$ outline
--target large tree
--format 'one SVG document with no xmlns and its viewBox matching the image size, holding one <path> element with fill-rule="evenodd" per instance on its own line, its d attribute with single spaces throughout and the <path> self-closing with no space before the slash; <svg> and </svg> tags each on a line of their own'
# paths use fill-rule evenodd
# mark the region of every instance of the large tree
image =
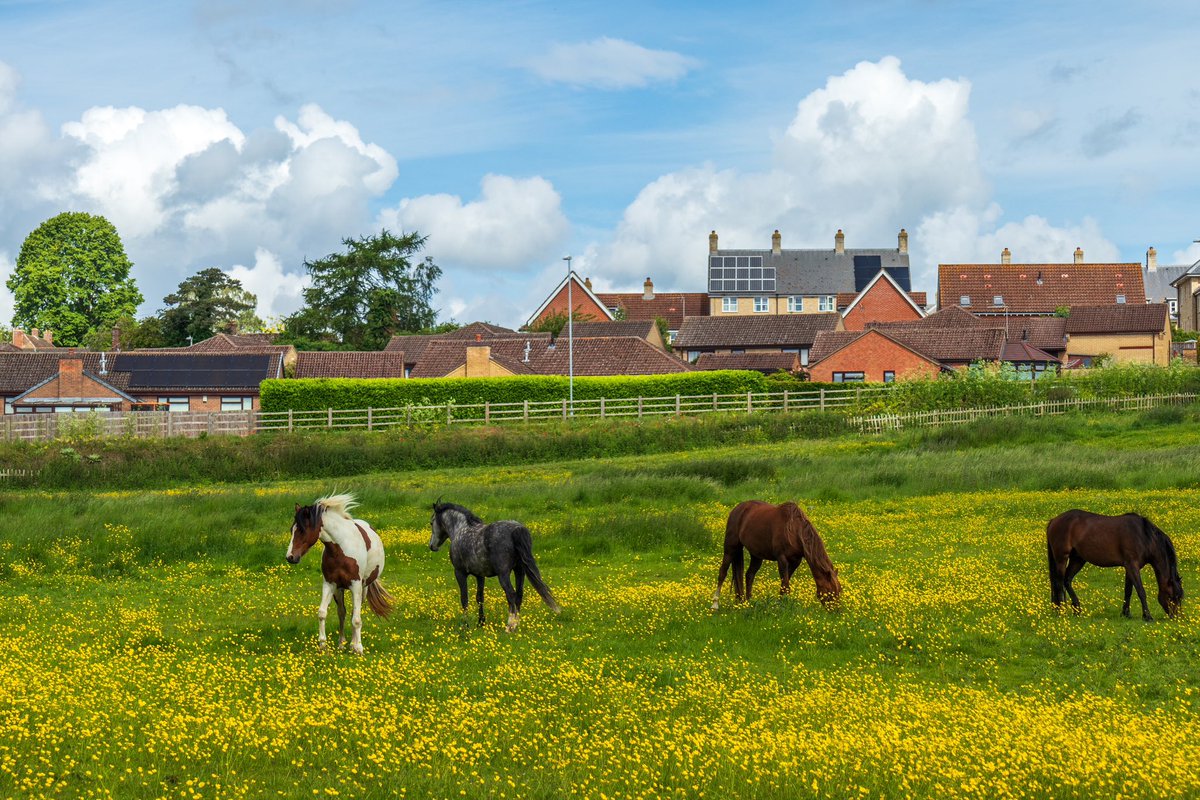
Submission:
<svg viewBox="0 0 1200 800">
<path fill-rule="evenodd" d="M 131 263 L 114 226 L 103 217 L 79 212 L 66 212 L 49 219 L 28 235 L 23 243 L 13 272 L 5 284 L 13 293 L 15 302 L 14 325 L 51 329 L 55 336 L 55 343 L 67 346 L 79 345 L 90 330 L 109 328 L 120 317 L 133 314 L 143 298 L 130 275 Z"/>
<path fill-rule="evenodd" d="M 396 236 L 385 229 L 378 235 L 344 240 L 345 252 L 331 254 L 315 261 L 304 261 L 313 283 L 303 291 L 306 307 L 289 319 L 289 327 L 303 328 L 303 336 L 316 339 L 323 330 L 329 332 L 344 346 L 366 349 L 381 349 L 394 333 L 419 331 L 434 326 L 437 312 L 430 305 L 441 270 L 429 257 L 416 259 L 426 240 L 416 232 Z"/>
<path fill-rule="evenodd" d="M 160 314 L 162 321 L 162 333 L 169 346 L 181 346 L 208 338 L 220 331 L 229 329 L 234 322 L 240 324 L 257 321 L 253 314 L 257 299 L 253 294 L 245 290 L 239 280 L 232 278 L 217 268 L 211 266 L 180 282 L 176 291 L 164 298 L 167 307 Z"/>
</svg>

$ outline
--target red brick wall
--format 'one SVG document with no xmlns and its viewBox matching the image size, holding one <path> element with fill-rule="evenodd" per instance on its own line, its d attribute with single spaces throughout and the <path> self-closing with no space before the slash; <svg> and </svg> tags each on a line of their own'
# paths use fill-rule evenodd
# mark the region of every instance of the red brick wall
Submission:
<svg viewBox="0 0 1200 800">
<path fill-rule="evenodd" d="M 138 402 L 155 403 L 161 397 L 175 396 L 180 397 L 189 396 L 189 412 L 200 412 L 221 411 L 221 395 L 213 394 L 191 394 L 187 392 L 181 392 L 173 395 L 169 393 L 137 396 Z M 259 410 L 260 406 L 258 395 L 232 393 L 228 396 L 252 396 L 253 402 L 253 410 Z"/>
<path fill-rule="evenodd" d="M 585 315 L 590 315 L 594 321 L 604 321 L 609 319 L 607 309 L 600 307 L 579 285 L 574 285 L 571 290 L 571 301 L 574 306 L 577 319 Z M 534 321 L 534 325 L 548 316 L 559 314 L 565 315 L 568 307 L 568 294 L 567 289 L 565 285 L 560 292 L 551 300 L 541 314 Z"/>
<path fill-rule="evenodd" d="M 920 315 L 892 283 L 885 279 L 879 279 L 844 318 L 845 330 L 863 330 L 868 322 L 882 322 L 907 321 L 921 319 Z"/>
<path fill-rule="evenodd" d="M 112 390 L 83 375 L 82 370 L 82 359 L 62 359 L 59 364 L 59 372 L 56 377 L 27 395 L 25 400 L 46 400 L 45 405 L 57 405 L 56 401 L 65 398 L 105 398 L 114 396 Z M 129 406 L 128 402 L 121 402 L 110 407 L 120 410 L 128 410 Z"/>
<path fill-rule="evenodd" d="M 839 351 L 809 367 L 811 381 L 832 382 L 834 372 L 863 372 L 866 381 L 883 382 L 885 371 L 893 371 L 897 380 L 918 377 L 934 377 L 940 372 L 937 365 L 875 332 L 869 332 Z"/>
</svg>

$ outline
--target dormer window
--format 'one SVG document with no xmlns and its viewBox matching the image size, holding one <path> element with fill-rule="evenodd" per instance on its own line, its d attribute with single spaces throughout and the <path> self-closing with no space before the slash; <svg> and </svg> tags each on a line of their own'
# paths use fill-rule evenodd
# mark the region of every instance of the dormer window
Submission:
<svg viewBox="0 0 1200 800">
<path fill-rule="evenodd" d="M 971 305 L 971 299 L 969 295 L 961 295 L 960 298 L 960 305 L 966 307 Z"/>
<path fill-rule="evenodd" d="M 1116 297 L 1116 304 L 1126 304 L 1126 296 L 1123 294 L 1117 294 Z"/>
<path fill-rule="evenodd" d="M 995 295 L 993 298 L 993 306 L 1004 306 L 1003 296 L 1001 295 Z"/>
</svg>

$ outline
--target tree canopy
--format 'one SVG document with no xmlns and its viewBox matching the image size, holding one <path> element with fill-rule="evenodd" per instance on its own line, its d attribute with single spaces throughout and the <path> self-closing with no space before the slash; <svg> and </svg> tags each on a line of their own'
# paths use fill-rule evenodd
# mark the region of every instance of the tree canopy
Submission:
<svg viewBox="0 0 1200 800">
<path fill-rule="evenodd" d="M 66 212 L 47 220 L 27 236 L 22 245 L 13 272 L 5 283 L 14 295 L 14 325 L 53 330 L 56 344 L 76 347 L 90 331 L 110 328 L 119 317 L 133 315 L 143 298 L 130 274 L 132 265 L 114 226 L 103 217 L 80 212 Z"/>
<path fill-rule="evenodd" d="M 287 319 L 287 340 L 312 342 L 333 337 L 341 346 L 361 349 L 381 349 L 393 334 L 419 331 L 434 326 L 437 315 L 431 304 L 436 282 L 442 271 L 430 257 L 416 260 L 427 239 L 415 232 L 397 236 L 384 229 L 378 235 L 342 240 L 346 252 L 330 254 L 318 260 L 303 262 L 313 281 L 304 291 L 306 307 Z"/>
<path fill-rule="evenodd" d="M 176 290 L 164 298 L 165 307 L 161 313 L 162 335 L 168 346 L 182 346 L 211 337 L 216 333 L 228 329 L 236 322 L 239 328 L 256 329 L 262 325 L 254 315 L 257 297 L 243 288 L 241 282 L 227 275 L 218 268 L 210 267 L 199 272 L 181 282 Z"/>
</svg>

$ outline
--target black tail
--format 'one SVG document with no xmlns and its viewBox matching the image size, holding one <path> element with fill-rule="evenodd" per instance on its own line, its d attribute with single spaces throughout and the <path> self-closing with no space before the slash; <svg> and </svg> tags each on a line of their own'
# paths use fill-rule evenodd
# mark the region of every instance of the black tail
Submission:
<svg viewBox="0 0 1200 800">
<path fill-rule="evenodd" d="M 528 579 L 546 604 L 554 613 L 558 613 L 561 609 L 541 576 L 532 551 L 532 536 L 526 527 L 522 526 L 513 531 L 513 544 L 517 555 Z"/>
</svg>

